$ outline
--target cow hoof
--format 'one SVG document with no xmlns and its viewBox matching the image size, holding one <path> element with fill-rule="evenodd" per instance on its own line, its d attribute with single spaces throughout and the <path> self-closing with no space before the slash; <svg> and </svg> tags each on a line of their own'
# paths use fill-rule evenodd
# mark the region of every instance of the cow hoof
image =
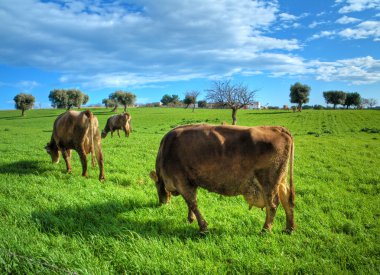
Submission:
<svg viewBox="0 0 380 275">
<path fill-rule="evenodd" d="M 261 236 L 266 235 L 271 233 L 271 230 L 267 228 L 263 228 L 260 233 L 260 235 L 263 235 Z"/>
<path fill-rule="evenodd" d="M 209 232 L 207 228 L 206 229 L 200 230 L 199 234 L 202 236 L 204 236 L 208 235 Z"/>
<path fill-rule="evenodd" d="M 283 230 L 282 233 L 290 235 L 292 234 L 294 229 L 292 228 L 287 228 Z"/>
</svg>

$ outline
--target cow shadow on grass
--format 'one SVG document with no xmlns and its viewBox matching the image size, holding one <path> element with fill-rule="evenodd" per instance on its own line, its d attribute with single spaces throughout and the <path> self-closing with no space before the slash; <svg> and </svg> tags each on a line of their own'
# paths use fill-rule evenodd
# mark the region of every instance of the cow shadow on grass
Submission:
<svg viewBox="0 0 380 275">
<path fill-rule="evenodd" d="M 10 163 L 8 163 L 0 165 L 0 174 L 16 174 L 20 175 L 35 174 L 40 174 L 48 170 L 46 166 L 46 162 L 29 160 L 21 160 L 23 161 L 18 161 Z"/>
<path fill-rule="evenodd" d="M 181 239 L 196 239 L 201 237 L 199 233 L 197 224 L 189 225 L 183 218 L 180 222 L 176 217 L 163 217 L 162 212 L 155 202 L 139 202 L 134 200 L 132 201 L 114 201 L 86 206 L 67 207 L 56 210 L 48 210 L 36 211 L 32 213 L 32 218 L 42 233 L 57 235 L 61 234 L 69 236 L 80 236 L 89 239 L 95 235 L 99 235 L 107 237 L 112 237 L 117 239 L 124 238 L 123 236 L 137 235 L 141 237 L 174 238 L 173 237 Z M 184 212 L 184 218 L 188 214 Z"/>
</svg>

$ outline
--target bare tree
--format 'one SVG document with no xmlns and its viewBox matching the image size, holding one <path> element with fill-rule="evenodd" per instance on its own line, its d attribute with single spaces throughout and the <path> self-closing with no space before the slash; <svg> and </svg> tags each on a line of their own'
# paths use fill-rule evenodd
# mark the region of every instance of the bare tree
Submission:
<svg viewBox="0 0 380 275">
<path fill-rule="evenodd" d="M 232 109 L 232 125 L 236 125 L 237 121 L 236 115 L 238 110 L 254 102 L 254 98 L 257 91 L 255 90 L 250 91 L 246 85 L 240 84 L 232 84 L 230 80 L 225 81 L 215 81 L 211 89 L 207 90 L 207 94 L 206 98 L 210 101 L 219 105 L 227 107 Z"/>
</svg>

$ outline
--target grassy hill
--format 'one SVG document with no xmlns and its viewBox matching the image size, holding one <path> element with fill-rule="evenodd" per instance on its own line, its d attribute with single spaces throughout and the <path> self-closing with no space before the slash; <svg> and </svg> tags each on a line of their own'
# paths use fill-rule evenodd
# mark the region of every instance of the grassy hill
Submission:
<svg viewBox="0 0 380 275">
<path fill-rule="evenodd" d="M 0 111 L 0 273 L 69 273 L 90 274 L 125 273 L 281 273 L 359 273 L 379 274 L 380 270 L 380 183 L 380 112 L 367 110 L 309 110 L 301 112 L 239 110 L 238 125 L 280 125 L 288 127 L 295 137 L 296 232 L 290 235 L 280 233 L 285 226 L 284 210 L 279 206 L 272 234 L 260 234 L 266 212 L 256 208 L 250 210 L 242 197 L 225 197 L 202 190 L 198 191 L 199 208 L 209 224 L 210 233 L 204 237 L 198 235 L 198 224 L 187 224 L 187 207 L 182 197 L 174 197 L 169 205 L 157 207 L 157 193 L 148 173 L 153 170 L 160 140 L 166 132 L 177 125 L 202 122 L 214 124 L 231 121 L 229 110 L 195 110 L 152 108 L 129 109 L 132 116 L 133 132 L 128 139 L 108 136 L 102 142 L 105 164 L 106 182 L 100 183 L 97 179 L 99 170 L 90 168 L 88 178 L 81 177 L 81 167 L 78 155 L 73 153 L 72 174 L 66 174 L 63 160 L 54 166 L 44 148 L 50 138 L 54 119 L 63 110 L 29 110 L 23 118 L 18 111 Z M 105 109 L 92 109 L 103 128 L 111 112 Z"/>
</svg>

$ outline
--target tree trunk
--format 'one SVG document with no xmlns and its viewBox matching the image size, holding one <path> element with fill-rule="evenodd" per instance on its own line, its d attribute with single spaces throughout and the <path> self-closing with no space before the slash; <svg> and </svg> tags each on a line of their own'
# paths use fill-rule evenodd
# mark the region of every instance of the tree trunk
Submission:
<svg viewBox="0 0 380 275">
<path fill-rule="evenodd" d="M 237 112 L 238 109 L 236 108 L 232 108 L 232 125 L 236 125 L 237 124 L 237 120 L 236 116 Z"/>
<path fill-rule="evenodd" d="M 25 109 L 22 109 L 22 116 L 24 116 Z"/>
<path fill-rule="evenodd" d="M 117 110 L 117 105 L 113 108 L 112 112 L 116 112 Z"/>
<path fill-rule="evenodd" d="M 127 105 L 124 105 L 124 111 L 125 113 L 127 109 Z"/>
<path fill-rule="evenodd" d="M 193 106 L 192 112 L 194 112 L 195 108 L 195 103 Z"/>
<path fill-rule="evenodd" d="M 333 109 L 336 109 L 336 105 L 338 104 L 334 104 L 333 107 Z"/>
<path fill-rule="evenodd" d="M 302 110 L 302 103 L 299 103 L 298 107 L 298 111 L 301 112 Z"/>
</svg>

